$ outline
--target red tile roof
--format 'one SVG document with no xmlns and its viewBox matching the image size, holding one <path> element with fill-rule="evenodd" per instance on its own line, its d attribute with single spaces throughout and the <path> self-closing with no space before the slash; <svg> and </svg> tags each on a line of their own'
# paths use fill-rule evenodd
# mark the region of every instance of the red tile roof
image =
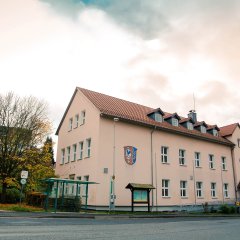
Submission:
<svg viewBox="0 0 240 240">
<path fill-rule="evenodd" d="M 150 127 L 155 127 L 160 130 L 171 132 L 175 134 L 179 134 L 191 137 L 198 138 L 209 141 L 227 145 L 234 145 L 229 141 L 220 136 L 214 136 L 208 133 L 202 133 L 196 130 L 189 130 L 184 127 L 180 125 L 177 127 L 165 122 L 160 123 L 155 121 L 147 116 L 149 112 L 153 112 L 155 109 L 145 106 L 124 100 L 89 90 L 82 88 L 77 88 L 77 90 L 81 91 L 100 111 L 103 116 L 111 118 L 117 117 L 124 121 L 128 121 L 143 125 Z M 57 132 L 58 133 L 60 127 L 62 122 L 61 122 Z M 170 114 L 165 112 L 166 115 Z"/>
<path fill-rule="evenodd" d="M 234 123 L 229 125 L 221 127 L 220 128 L 220 135 L 223 137 L 231 136 L 236 128 L 236 127 L 240 127 L 239 123 Z"/>
</svg>

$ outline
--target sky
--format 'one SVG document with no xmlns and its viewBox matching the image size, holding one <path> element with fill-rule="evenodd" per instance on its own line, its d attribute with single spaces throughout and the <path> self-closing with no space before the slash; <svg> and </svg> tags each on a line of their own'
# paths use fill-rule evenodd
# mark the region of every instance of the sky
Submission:
<svg viewBox="0 0 240 240">
<path fill-rule="evenodd" d="M 49 116 L 53 123 L 53 133 L 55 132 L 76 86 L 85 88 L 155 108 L 159 107 L 165 112 L 176 112 L 181 116 L 187 116 L 188 111 L 194 108 L 194 101 L 199 120 L 220 126 L 240 121 L 240 79 L 240 0 L 233 0 L 107 0 L 0 0 L 0 95 L 11 91 L 21 96 L 27 96 L 32 95 L 49 103 Z"/>
</svg>

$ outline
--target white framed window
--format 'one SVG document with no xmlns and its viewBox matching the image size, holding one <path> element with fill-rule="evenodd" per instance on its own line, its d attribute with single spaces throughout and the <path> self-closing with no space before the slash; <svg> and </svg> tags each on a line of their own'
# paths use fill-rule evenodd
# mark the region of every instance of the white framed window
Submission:
<svg viewBox="0 0 240 240">
<path fill-rule="evenodd" d="M 200 165 L 200 152 L 195 152 L 195 167 L 200 167 L 201 163 Z"/>
<path fill-rule="evenodd" d="M 154 114 L 154 120 L 158 122 L 162 122 L 163 120 L 163 119 L 162 115 L 158 112 L 157 112 L 155 113 Z"/>
<path fill-rule="evenodd" d="M 84 109 L 82 112 L 81 110 L 80 119 L 80 123 L 81 125 L 85 124 L 86 111 Z"/>
<path fill-rule="evenodd" d="M 215 182 L 211 182 L 211 196 L 212 198 L 216 198 L 217 194 L 216 196 L 216 183 Z"/>
<path fill-rule="evenodd" d="M 223 172 L 225 170 L 227 170 L 226 163 L 226 157 L 223 157 L 222 155 L 221 160 L 222 164 L 222 168 Z"/>
<path fill-rule="evenodd" d="M 224 183 L 223 185 L 224 197 L 225 198 L 229 198 L 228 187 L 228 183 Z"/>
<path fill-rule="evenodd" d="M 218 131 L 215 129 L 213 129 L 213 134 L 214 136 L 218 136 Z"/>
<path fill-rule="evenodd" d="M 209 155 L 209 167 L 210 169 L 214 169 L 215 167 L 214 159 L 214 155 L 210 154 Z"/>
<path fill-rule="evenodd" d="M 204 126 L 200 126 L 200 130 L 202 133 L 206 133 L 206 127 Z"/>
<path fill-rule="evenodd" d="M 161 149 L 161 162 L 164 163 L 168 163 L 169 162 L 168 155 L 169 148 L 164 146 L 162 146 Z"/>
<path fill-rule="evenodd" d="M 67 147 L 67 163 L 71 162 L 70 161 L 71 155 L 71 147 L 69 147 L 71 146 Z"/>
<path fill-rule="evenodd" d="M 169 189 L 170 185 L 169 187 L 170 183 L 170 180 L 164 179 L 162 179 L 162 197 L 169 197 L 170 195 Z"/>
<path fill-rule="evenodd" d="M 180 181 L 180 196 L 184 198 L 185 197 L 187 197 L 187 181 Z"/>
<path fill-rule="evenodd" d="M 68 130 L 71 131 L 73 128 L 73 118 L 70 118 L 69 121 L 69 126 Z"/>
<path fill-rule="evenodd" d="M 83 192 L 82 193 L 85 198 L 88 193 L 88 189 L 86 184 L 83 184 L 82 186 Z M 87 175 L 83 177 L 83 181 L 89 181 L 89 175 Z"/>
<path fill-rule="evenodd" d="M 64 164 L 65 160 L 65 149 L 61 149 L 61 164 Z"/>
<path fill-rule="evenodd" d="M 201 182 L 196 182 L 196 195 L 198 198 L 202 198 L 203 196 L 203 183 Z"/>
<path fill-rule="evenodd" d="M 172 125 L 174 126 L 178 126 L 179 124 L 179 122 L 177 118 L 172 118 Z"/>
<path fill-rule="evenodd" d="M 76 114 L 75 117 L 75 121 L 74 119 L 75 124 L 74 127 L 77 128 L 79 124 L 79 114 Z"/>
<path fill-rule="evenodd" d="M 77 144 L 74 144 L 73 147 L 73 156 L 72 161 L 76 161 L 77 155 Z"/>
<path fill-rule="evenodd" d="M 90 157 L 91 155 L 91 138 L 87 139 L 86 140 L 86 157 Z"/>
<path fill-rule="evenodd" d="M 193 130 L 193 123 L 189 122 L 187 122 L 187 127 L 189 130 Z"/>
<path fill-rule="evenodd" d="M 84 144 L 82 140 L 80 143 L 79 141 L 79 159 L 82 160 L 83 158 L 83 153 L 84 147 L 83 149 Z"/>
<path fill-rule="evenodd" d="M 185 165 L 186 164 L 185 155 L 185 150 L 181 149 L 179 149 L 179 164 L 181 165 Z"/>
</svg>

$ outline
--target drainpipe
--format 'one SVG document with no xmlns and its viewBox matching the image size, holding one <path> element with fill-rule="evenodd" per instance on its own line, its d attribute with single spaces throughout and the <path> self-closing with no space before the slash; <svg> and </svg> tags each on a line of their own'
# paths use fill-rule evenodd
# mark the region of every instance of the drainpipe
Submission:
<svg viewBox="0 0 240 240">
<path fill-rule="evenodd" d="M 234 182 L 234 188 L 235 198 L 235 202 L 237 202 L 237 190 L 236 177 L 236 173 L 235 160 L 234 147 L 232 147 L 231 150 L 232 165 L 233 172 Z"/>
<path fill-rule="evenodd" d="M 154 178 L 153 180 L 153 134 L 156 129 L 156 127 L 155 125 L 153 130 L 152 128 L 151 135 L 151 183 L 153 187 Z M 154 195 L 153 190 L 152 188 L 151 195 L 151 202 L 152 202 L 151 206 L 151 210 L 153 211 L 154 203 Z"/>
</svg>

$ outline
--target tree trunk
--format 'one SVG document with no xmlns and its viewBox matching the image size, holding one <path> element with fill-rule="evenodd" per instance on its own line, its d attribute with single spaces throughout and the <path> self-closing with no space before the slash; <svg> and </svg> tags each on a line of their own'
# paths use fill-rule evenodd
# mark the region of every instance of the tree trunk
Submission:
<svg viewBox="0 0 240 240">
<path fill-rule="evenodd" d="M 5 203 L 6 201 L 6 196 L 7 184 L 3 181 L 2 187 L 1 202 L 1 203 Z"/>
</svg>

